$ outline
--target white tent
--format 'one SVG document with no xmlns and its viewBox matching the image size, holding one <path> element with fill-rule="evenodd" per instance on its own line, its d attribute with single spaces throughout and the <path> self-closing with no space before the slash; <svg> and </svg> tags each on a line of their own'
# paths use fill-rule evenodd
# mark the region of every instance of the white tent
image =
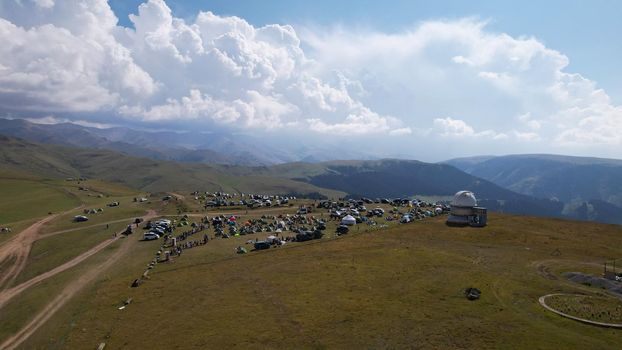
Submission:
<svg viewBox="0 0 622 350">
<path fill-rule="evenodd" d="M 347 215 L 342 219 L 341 224 L 351 226 L 356 224 L 356 220 L 353 216 L 349 215 Z"/>
</svg>

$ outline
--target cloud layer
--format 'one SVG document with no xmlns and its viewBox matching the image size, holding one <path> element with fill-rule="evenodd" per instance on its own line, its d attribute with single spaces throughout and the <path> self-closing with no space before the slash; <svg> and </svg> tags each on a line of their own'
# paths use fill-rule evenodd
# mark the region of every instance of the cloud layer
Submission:
<svg viewBox="0 0 622 350">
<path fill-rule="evenodd" d="M 327 57 L 324 66 L 359 80 L 370 97 L 362 99 L 374 109 L 391 111 L 396 118 L 414 120 L 426 127 L 432 126 L 440 135 L 502 139 L 513 137 L 521 141 L 528 133 L 530 141 L 540 135 L 550 137 L 557 143 L 622 145 L 622 114 L 619 106 L 613 106 L 605 91 L 597 88 L 595 83 L 579 75 L 565 72 L 569 59 L 564 55 L 547 47 L 535 38 L 515 38 L 508 35 L 488 32 L 485 22 L 472 19 L 464 19 L 457 21 L 433 21 L 422 24 L 410 31 L 394 34 L 371 32 L 356 33 L 340 29 L 327 32 L 309 31 L 306 36 L 317 57 Z M 475 129 L 486 130 L 479 133 Z"/>
<path fill-rule="evenodd" d="M 9 40 L 0 50 L 0 79 L 3 108 L 8 109 L 53 112 L 82 112 L 109 111 L 121 118 L 150 122 L 165 121 L 195 122 L 204 125 L 231 125 L 241 128 L 273 129 L 302 126 L 320 133 L 342 132 L 344 128 L 355 128 L 355 134 L 386 132 L 404 128 L 399 120 L 376 113 L 351 97 L 343 84 L 332 85 L 313 73 L 314 62 L 305 57 L 299 37 L 291 26 L 272 25 L 256 28 L 238 17 L 220 17 L 208 12 L 200 12 L 192 24 L 173 16 L 170 9 L 163 0 L 151 0 L 140 5 L 137 14 L 129 16 L 135 29 L 119 27 L 115 16 L 103 0 L 68 0 L 61 3 L 50 1 L 17 2 L 3 6 L 0 33 Z M 33 19 L 25 15 L 31 11 L 37 14 Z"/>
<path fill-rule="evenodd" d="M 622 145 L 622 107 L 613 105 L 608 95 L 593 82 L 579 74 L 566 72 L 569 58 L 532 37 L 516 37 L 488 31 L 485 21 L 469 18 L 452 21 L 428 21 L 399 33 L 348 30 L 343 28 L 296 28 L 289 25 L 254 26 L 239 17 L 224 17 L 201 11 L 192 22 L 174 17 L 164 0 L 148 0 L 130 18 L 135 28 L 122 28 L 105 0 L 7 0 L 0 4 L 0 109 L 16 113 L 42 112 L 60 115 L 64 113 L 105 114 L 111 123 L 178 123 L 192 128 L 225 127 L 246 130 L 275 130 L 355 137 L 384 135 L 411 144 L 421 139 L 480 144 L 480 150 L 495 144 L 523 151 L 537 143 L 542 150 L 601 150 Z"/>
</svg>

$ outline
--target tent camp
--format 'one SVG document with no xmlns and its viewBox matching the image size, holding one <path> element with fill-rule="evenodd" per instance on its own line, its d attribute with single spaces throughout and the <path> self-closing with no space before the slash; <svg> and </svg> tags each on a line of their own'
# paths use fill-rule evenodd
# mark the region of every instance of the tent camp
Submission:
<svg viewBox="0 0 622 350">
<path fill-rule="evenodd" d="M 356 224 L 356 220 L 353 216 L 349 215 L 347 215 L 341 220 L 341 224 L 344 225 L 346 225 L 351 226 Z"/>
</svg>

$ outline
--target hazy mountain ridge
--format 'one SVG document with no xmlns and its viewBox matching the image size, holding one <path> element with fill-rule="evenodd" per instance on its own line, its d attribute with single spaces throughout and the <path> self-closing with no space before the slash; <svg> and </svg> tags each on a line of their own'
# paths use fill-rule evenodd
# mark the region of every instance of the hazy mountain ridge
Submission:
<svg viewBox="0 0 622 350">
<path fill-rule="evenodd" d="M 111 150 L 138 157 L 143 157 L 160 160 L 192 161 L 210 163 L 222 163 L 232 160 L 211 150 L 193 150 L 181 148 L 166 147 L 167 143 L 154 136 L 152 142 L 146 142 L 147 136 L 139 132 L 131 133 L 129 128 L 124 134 L 128 137 L 108 137 L 125 128 L 114 128 L 117 130 L 92 128 L 69 123 L 53 124 L 38 124 L 19 119 L 12 120 L 0 119 L 0 134 L 33 142 L 74 147 Z"/>
<path fill-rule="evenodd" d="M 238 176 L 224 171 L 220 168 L 201 164 L 180 163 L 133 157 L 107 150 L 84 149 L 60 146 L 42 145 L 0 135 L 0 166 L 3 170 L 21 172 L 47 178 L 85 177 L 96 178 L 125 185 L 134 188 L 152 192 L 180 190 L 187 191 L 201 190 L 252 193 L 285 194 L 290 193 L 313 194 L 321 193 L 326 196 L 343 196 L 345 193 L 323 189 L 313 185 L 288 179 L 279 179 L 258 175 Z"/>
<path fill-rule="evenodd" d="M 459 190 L 468 189 L 475 192 L 481 204 L 495 211 L 537 216 L 574 217 L 564 213 L 565 204 L 557 200 L 541 199 L 517 193 L 501 187 L 489 181 L 468 174 L 450 165 L 428 163 L 412 160 L 383 159 L 370 161 L 349 160 L 324 162 L 312 164 L 298 162 L 266 167 L 228 167 L 228 170 L 238 175 L 255 174 L 292 179 L 309 183 L 317 186 L 346 192 L 352 197 L 389 198 L 393 197 L 430 196 L 441 196 L 450 197 Z M 612 214 L 606 217 L 592 213 L 591 216 L 576 217 L 587 220 L 594 218 L 604 222 L 622 223 L 617 216 Z"/>
<path fill-rule="evenodd" d="M 498 185 L 516 192 L 531 196 L 558 200 L 564 203 L 564 214 L 570 217 L 581 219 L 596 217 L 601 221 L 603 216 L 611 217 L 608 221 L 620 222 L 622 219 L 614 219 L 615 214 L 622 210 L 622 160 L 612 159 L 550 155 L 509 155 L 511 156 L 464 158 L 455 159 L 445 162 L 475 176 L 486 179 Z"/>
<path fill-rule="evenodd" d="M 595 158 L 548 155 L 513 155 L 489 158 L 479 162 L 470 162 L 464 159 L 450 160 L 444 163 L 452 165 L 468 173 L 488 180 L 501 186 L 517 192 L 543 198 L 556 198 L 565 202 L 595 199 L 606 201 L 622 207 L 622 160 Z"/>
<path fill-rule="evenodd" d="M 481 204 L 495 211 L 527 215 L 594 220 L 611 223 L 622 223 L 622 209 L 603 201 L 568 203 L 554 199 L 538 198 L 514 192 L 487 180 L 466 173 L 450 165 L 391 159 L 364 161 L 358 160 L 311 163 L 298 162 L 269 166 L 210 165 L 194 163 L 181 163 L 132 157 L 114 151 L 43 145 L 7 137 L 0 137 L 0 165 L 4 169 L 36 174 L 57 178 L 83 176 L 120 183 L 135 188 L 153 192 L 177 190 L 219 190 L 249 193 L 254 192 L 281 194 L 292 193 L 322 195 L 335 198 L 347 195 L 354 197 L 364 196 L 374 198 L 410 197 L 415 195 L 438 196 L 450 196 L 459 190 L 467 189 L 475 192 Z"/>
<path fill-rule="evenodd" d="M 36 124 L 23 119 L 0 119 L 0 134 L 33 142 L 87 148 L 114 150 L 132 156 L 149 158 L 157 160 L 165 160 L 194 163 L 219 164 L 252 166 L 271 165 L 300 161 L 315 162 L 330 160 L 336 157 L 333 146 L 327 145 L 308 146 L 299 142 L 292 144 L 285 140 L 280 140 L 278 135 L 260 138 L 252 135 L 229 133 L 154 131 L 145 131 L 122 127 L 101 128 L 87 127 L 71 123 L 49 124 Z M 357 159 L 370 159 L 375 158 L 363 152 L 340 149 L 339 157 Z"/>
</svg>

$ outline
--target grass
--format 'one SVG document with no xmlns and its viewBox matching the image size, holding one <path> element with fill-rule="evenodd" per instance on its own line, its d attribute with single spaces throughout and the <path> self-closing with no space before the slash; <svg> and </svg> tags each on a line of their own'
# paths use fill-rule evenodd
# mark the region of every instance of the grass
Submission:
<svg viewBox="0 0 622 350">
<path fill-rule="evenodd" d="M 547 298 L 547 304 L 555 309 L 570 315 L 586 319 L 593 321 L 609 323 L 622 323 L 622 300 L 612 297 L 602 297 L 583 295 L 556 295 Z"/>
<path fill-rule="evenodd" d="M 12 231 L 9 233 L 0 233 L 0 245 L 4 241 L 9 239 L 21 231 L 30 226 L 40 219 L 41 218 L 35 218 L 33 219 L 27 219 L 3 225 L 5 227 L 10 227 Z"/>
<path fill-rule="evenodd" d="M 0 192 L 3 196 L 0 200 L 0 226 L 7 226 L 8 223 L 18 222 L 26 219 L 46 216 L 49 211 L 63 211 L 75 207 L 79 204 L 79 200 L 59 186 L 52 182 L 1 178 L 0 181 Z"/>
<path fill-rule="evenodd" d="M 33 245 L 27 264 L 25 268 L 13 284 L 16 285 L 65 263 L 101 242 L 110 238 L 114 232 L 118 232 L 127 226 L 128 222 L 111 224 L 109 228 L 98 226 L 87 229 L 65 233 L 38 240 Z"/>
<path fill-rule="evenodd" d="M 234 248 L 249 239 L 266 237 L 267 233 L 211 241 L 206 245 L 188 250 L 170 263 L 158 264 L 141 288 L 129 288 L 130 281 L 140 276 L 158 248 L 159 242 L 134 242 L 131 253 L 77 296 L 27 341 L 21 348 L 71 349 L 96 347 L 102 341 L 112 348 L 353 348 L 540 348 L 545 349 L 614 348 L 620 332 L 586 326 L 546 312 L 536 303 L 539 296 L 553 292 L 574 293 L 591 289 L 571 283 L 559 275 L 566 271 L 600 272 L 600 262 L 620 255 L 616 248 L 622 244 L 622 230 L 619 226 L 505 215 L 491 213 L 488 227 L 482 229 L 446 227 L 443 216 L 403 225 L 391 221 L 388 228 L 378 230 L 361 224 L 346 236 L 336 237 L 332 234 L 336 223 L 330 222 L 325 238 L 318 241 L 287 244 L 280 248 L 240 255 L 234 254 Z M 262 210 L 219 208 L 204 213 L 188 192 L 182 192 L 186 200 L 161 202 L 159 194 L 146 203 L 134 203 L 131 198 L 148 195 L 119 186 L 91 180 L 82 183 L 40 180 L 41 184 L 54 187 L 91 207 L 104 207 L 104 213 L 92 215 L 88 223 L 71 223 L 71 217 L 83 211 L 76 210 L 58 218 L 43 229 L 44 233 L 73 228 L 84 228 L 38 240 L 34 245 L 26 268 L 17 279 L 23 281 L 59 265 L 93 246 L 127 223 L 114 223 L 108 231 L 95 224 L 142 215 L 149 208 L 158 209 L 162 214 L 173 215 L 181 208 L 211 216 L 223 212 L 242 215 L 242 219 L 261 216 Z M 81 264 L 34 287 L 10 302 L 0 313 L 0 341 L 18 329 L 71 279 L 106 259 L 115 248 L 115 244 Z M 472 302 L 467 301 L 461 290 L 473 286 L 483 291 L 482 299 Z M 591 309 L 611 314 L 618 309 L 603 309 L 604 303 L 599 297 L 589 300 Z M 298 202 L 292 206 L 267 212 L 271 215 L 296 212 Z M 135 301 L 122 311 L 116 309 L 129 296 Z M 586 305 L 585 300 L 566 300 L 567 305 Z M 105 203 L 120 200 L 121 207 L 107 208 Z M 78 186 L 88 186 L 89 192 L 78 190 Z M 139 232 L 129 239 L 140 239 Z"/>
<path fill-rule="evenodd" d="M 115 243 L 98 254 L 88 259 L 82 264 L 61 273 L 42 282 L 35 287 L 28 289 L 10 301 L 4 306 L 0 315 L 0 339 L 4 340 L 10 335 L 16 332 L 28 322 L 32 316 L 42 309 L 46 304 L 63 290 L 67 283 L 73 280 L 86 271 L 92 266 L 103 262 L 117 247 L 119 243 Z M 33 348 L 40 348 L 40 345 Z"/>
<path fill-rule="evenodd" d="M 148 281 L 135 290 L 127 287 L 133 276 L 139 276 L 158 245 L 152 242 L 136 245 L 141 251 L 143 264 L 134 255 L 126 269 L 114 273 L 74 303 L 71 316 L 59 314 L 51 321 L 56 325 L 37 335 L 47 346 L 65 348 L 89 348 L 104 340 L 111 348 L 312 348 L 398 348 L 409 347 L 432 348 L 614 348 L 619 335 L 617 331 L 585 326 L 547 313 L 537 303 L 537 297 L 552 292 L 577 290 L 561 278 L 547 279 L 540 274 L 534 263 L 552 260 L 554 278 L 558 266 L 580 269 L 585 261 L 599 261 L 616 250 L 602 248 L 621 244 L 620 227 L 491 214 L 489 226 L 483 229 L 445 227 L 442 217 L 406 225 L 395 225 L 388 229 L 299 244 L 243 255 L 235 255 L 232 248 L 249 237 L 210 241 L 206 246 L 190 249 L 172 263 L 157 265 Z M 474 302 L 467 301 L 461 291 L 470 285 L 483 290 L 482 298 Z M 115 309 L 128 296 L 135 300 L 125 311 Z M 552 249 L 561 249 L 562 257 L 551 258 Z"/>
<path fill-rule="evenodd" d="M 43 233 L 48 233 L 62 230 L 73 229 L 81 227 L 86 227 L 99 224 L 103 224 L 110 221 L 124 219 L 132 220 L 137 217 L 144 215 L 149 208 L 147 205 L 135 204 L 131 203 L 129 198 L 116 198 L 121 204 L 120 206 L 110 208 L 105 205 L 97 206 L 90 206 L 85 208 L 103 208 L 104 212 L 95 214 L 84 214 L 82 209 L 77 209 L 60 216 L 55 220 L 44 226 L 42 230 Z M 74 222 L 73 219 L 77 215 L 84 215 L 90 219 L 85 222 Z"/>
<path fill-rule="evenodd" d="M 106 336 L 102 339 L 98 339 L 92 336 L 94 330 L 86 327 L 84 319 L 94 320 L 93 326 L 104 335 L 117 329 L 115 322 L 98 324 L 96 320 L 103 311 L 108 319 L 117 319 L 123 314 L 117 309 L 127 298 L 132 296 L 133 289 L 129 287 L 132 280 L 137 277 L 135 272 L 144 270 L 144 263 L 153 257 L 153 253 L 157 248 L 158 242 L 147 242 L 133 243 L 131 254 L 127 255 L 96 279 L 94 283 L 80 292 L 45 324 L 31 337 L 22 344 L 21 349 L 71 349 L 75 347 L 68 343 L 70 336 L 76 332 L 85 338 L 84 349 L 96 348 L 101 341 L 106 341 Z M 92 266 L 104 262 L 119 246 L 115 243 L 96 255 L 88 259 L 82 264 L 58 276 L 66 275 L 68 279 L 86 270 Z M 99 305 L 97 309 L 84 306 L 90 305 L 93 297 L 110 294 L 110 284 L 114 285 L 113 289 L 118 299 L 111 299 L 109 304 Z M 136 240 L 140 238 L 136 235 L 127 239 Z M 40 301 L 34 299 L 35 304 Z"/>
<path fill-rule="evenodd" d="M 0 165 L 5 173 L 20 171 L 47 177 L 60 178 L 86 176 L 84 177 L 102 179 L 108 182 L 152 192 L 181 190 L 190 191 L 198 190 L 254 193 L 281 194 L 293 192 L 319 192 L 331 197 L 339 197 L 345 195 L 343 192 L 325 189 L 303 182 L 282 178 L 274 178 L 271 173 L 264 176 L 248 175 L 246 167 L 216 167 L 204 164 L 179 163 L 131 157 L 117 152 L 102 150 L 71 148 L 52 145 L 41 145 L 11 138 L 2 138 L 0 142 Z"/>
</svg>

